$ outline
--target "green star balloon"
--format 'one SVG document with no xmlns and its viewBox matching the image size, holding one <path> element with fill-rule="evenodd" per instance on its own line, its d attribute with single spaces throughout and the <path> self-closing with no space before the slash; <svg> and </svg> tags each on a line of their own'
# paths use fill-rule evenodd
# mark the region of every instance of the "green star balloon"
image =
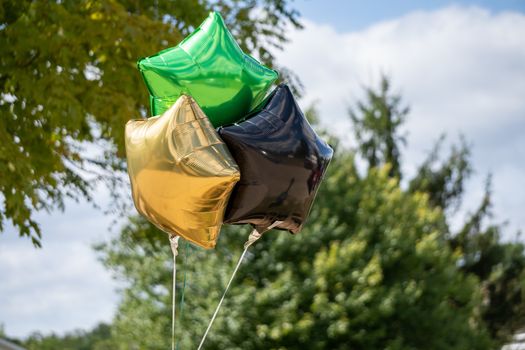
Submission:
<svg viewBox="0 0 525 350">
<path fill-rule="evenodd" d="M 215 127 L 230 124 L 236 122 L 255 109 L 264 98 L 266 93 L 278 76 L 277 72 L 266 67 L 253 58 L 242 51 L 225 25 L 223 20 L 219 13 L 213 11 L 208 17 L 194 32 L 175 47 L 164 50 L 152 56 L 138 60 L 138 65 L 150 93 L 151 110 L 153 115 L 159 115 L 166 111 L 183 94 L 189 94 L 196 100 Z"/>
</svg>

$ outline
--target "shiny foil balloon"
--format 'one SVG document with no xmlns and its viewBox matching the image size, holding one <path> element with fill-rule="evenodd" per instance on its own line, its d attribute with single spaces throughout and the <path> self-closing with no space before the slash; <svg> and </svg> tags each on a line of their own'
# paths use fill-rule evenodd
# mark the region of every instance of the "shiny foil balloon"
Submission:
<svg viewBox="0 0 525 350">
<path fill-rule="evenodd" d="M 183 92 L 190 95 L 196 100 L 215 127 L 237 121 L 255 108 L 264 98 L 269 88 L 278 76 L 276 72 L 262 65 L 249 55 L 244 54 L 226 27 L 219 13 L 213 12 L 196 30 L 176 47 L 164 50 L 155 55 L 139 60 L 138 65 L 150 93 L 152 115 L 158 115 L 168 109 Z"/>
<path fill-rule="evenodd" d="M 219 133 L 228 146 L 241 169 L 241 179 L 235 188 L 225 215 L 225 223 L 236 224 L 250 223 L 255 226 L 266 228 L 276 221 L 284 221 L 276 227 L 295 233 L 300 231 L 308 215 L 320 183 L 333 154 L 333 149 L 317 135 L 308 123 L 296 102 L 289 88 L 285 85 L 280 85 L 269 97 L 260 111 L 241 123 L 218 129 Z"/>
<path fill-rule="evenodd" d="M 175 104 L 162 115 L 146 119 L 129 121 L 126 126 L 125 136 L 128 170 L 131 181 L 133 200 L 138 211 L 157 227 L 169 234 L 178 235 L 204 248 L 213 248 L 218 237 L 228 199 L 235 184 L 240 178 L 239 169 L 226 146 L 217 135 L 209 120 L 191 97 L 184 95 L 177 100 Z"/>
</svg>

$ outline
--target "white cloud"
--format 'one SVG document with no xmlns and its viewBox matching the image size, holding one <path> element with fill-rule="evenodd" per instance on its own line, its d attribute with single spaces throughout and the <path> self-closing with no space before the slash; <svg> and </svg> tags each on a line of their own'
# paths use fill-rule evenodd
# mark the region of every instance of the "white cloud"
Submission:
<svg viewBox="0 0 525 350">
<path fill-rule="evenodd" d="M 412 172 L 441 133 L 447 133 L 453 140 L 461 132 L 472 142 L 474 163 L 477 172 L 469 186 L 471 192 L 466 201 L 466 207 L 472 207 L 480 199 L 483 180 L 488 171 L 493 173 L 497 219 L 511 221 L 510 232 L 525 227 L 525 218 L 522 214 L 525 203 L 525 189 L 521 184 L 525 175 L 525 82 L 525 15 L 507 12 L 497 14 L 475 7 L 449 7 L 436 11 L 411 13 L 396 19 L 379 23 L 357 32 L 339 33 L 331 25 L 322 25 L 306 20 L 304 30 L 290 33 L 292 41 L 283 52 L 277 54 L 279 61 L 299 75 L 306 87 L 305 105 L 317 100 L 324 122 L 341 135 L 348 135 L 350 128 L 347 116 L 347 106 L 361 97 L 363 86 L 377 85 L 381 71 L 391 76 L 394 87 L 412 108 L 406 128 L 409 133 L 409 145 L 405 156 L 407 170 Z"/>
</svg>

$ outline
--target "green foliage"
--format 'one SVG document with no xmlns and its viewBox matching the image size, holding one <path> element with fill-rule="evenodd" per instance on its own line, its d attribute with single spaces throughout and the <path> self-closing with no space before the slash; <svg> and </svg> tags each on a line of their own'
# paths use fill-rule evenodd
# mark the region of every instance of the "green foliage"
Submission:
<svg viewBox="0 0 525 350">
<path fill-rule="evenodd" d="M 460 203 L 464 190 L 464 186 L 466 181 L 472 172 L 470 160 L 470 150 L 463 137 L 461 138 L 459 146 L 452 145 L 451 153 L 447 159 L 440 162 L 440 150 L 445 137 L 441 137 L 436 144 L 430 153 L 427 158 L 419 168 L 417 174 L 410 182 L 409 186 L 411 191 L 420 191 L 428 193 L 430 197 L 429 199 L 431 204 L 445 209 L 457 209 Z"/>
<path fill-rule="evenodd" d="M 104 264 L 115 271 L 115 276 L 128 287 L 123 290 L 121 303 L 113 324 L 113 338 L 115 345 L 114 349 L 129 349 L 134 347 L 142 349 L 155 349 L 168 348 L 170 343 L 171 324 L 172 254 L 166 234 L 160 231 L 140 217 L 132 217 L 122 231 L 122 235 L 107 243 L 97 247 L 102 253 Z M 178 307 L 177 339 L 181 338 L 180 349 L 196 348 L 197 337 L 202 334 L 204 326 L 212 312 L 238 255 L 239 247 L 238 242 L 242 240 L 243 236 L 240 230 L 231 227 L 223 232 L 222 237 L 238 237 L 226 242 L 221 237 L 221 243 L 215 250 L 207 251 L 192 246 L 182 241 L 179 245 L 179 256 L 177 260 L 178 278 L 178 294 L 180 299 L 185 278 L 187 282 L 184 308 Z"/>
<path fill-rule="evenodd" d="M 353 152 L 338 148 L 305 229 L 297 237 L 275 231 L 269 232 L 254 246 L 240 271 L 206 344 L 206 349 L 373 349 L 486 349 L 496 347 L 523 323 L 525 270 L 523 244 L 501 242 L 499 225 L 482 225 L 490 209 L 490 191 L 486 196 L 479 209 L 467 219 L 460 233 L 450 232 L 448 209 L 458 207 L 464 192 L 464 185 L 471 171 L 470 154 L 464 140 L 442 161 L 439 155 L 440 140 L 406 190 L 399 185 L 400 166 L 390 164 L 391 159 L 399 161 L 398 146 L 387 146 L 390 141 L 402 142 L 398 132 L 402 119 L 397 113 L 384 113 L 384 118 L 395 118 L 397 122 L 372 123 L 363 142 L 373 141 L 375 151 L 366 173 L 360 176 L 356 170 Z M 151 349 L 169 346 L 170 306 L 170 252 L 165 236 L 142 219 L 133 218 L 117 239 L 99 248 L 106 266 L 115 270 L 117 276 L 128 283 L 114 324 L 113 337 L 122 349 L 138 343 L 140 348 Z M 227 227 L 223 232 L 216 250 L 211 252 L 194 250 L 182 267 L 190 276 L 184 315 L 177 321 L 181 348 L 196 348 L 248 233 L 246 228 Z M 361 108 L 362 114 L 351 116 L 359 124 L 375 110 L 398 109 L 400 98 L 389 95 L 387 82 L 383 81 L 381 92 L 369 91 L 369 106 Z M 308 115 L 315 122 L 315 109 L 310 109 Z M 367 150 L 360 145 L 358 153 Z"/>
<path fill-rule="evenodd" d="M 0 2 L 0 157 L 0 232 L 6 219 L 11 220 L 22 236 L 30 236 L 35 244 L 39 246 L 41 233 L 38 223 L 33 219 L 33 213 L 38 210 L 63 209 L 65 197 L 90 201 L 93 189 L 100 181 L 112 187 L 123 168 L 124 125 L 130 118 L 139 118 L 146 114 L 148 101 L 146 90 L 135 66 L 137 59 L 176 44 L 205 18 L 208 11 L 214 9 L 221 11 L 237 36 L 242 47 L 258 53 L 261 59 L 271 65 L 274 59 L 268 50 L 286 39 L 285 27 L 290 23 L 297 25 L 297 14 L 281 0 L 257 1 L 212 1 L 190 0 L 161 1 L 153 0 L 141 1 L 111 0 L 21 1 L 9 0 Z M 95 147 L 101 147 L 103 154 L 93 156 Z"/>
<path fill-rule="evenodd" d="M 519 242 L 503 242 L 501 238 L 502 225 L 487 222 L 491 216 L 491 207 L 490 176 L 484 196 L 475 212 L 469 215 L 459 232 L 450 232 L 449 228 L 443 233 L 452 249 L 461 253 L 459 262 L 462 270 L 467 274 L 476 276 L 481 282 L 481 289 L 483 297 L 482 317 L 493 339 L 502 344 L 511 338 L 514 332 L 525 325 L 525 246 Z M 438 142 L 426 161 L 422 164 L 416 177 L 410 181 L 410 191 L 422 191 L 428 193 L 431 205 L 450 211 L 452 215 L 459 205 L 463 196 L 465 183 L 472 172 L 469 148 L 462 138 L 459 146 L 453 144 L 449 158 L 439 161 L 439 149 L 443 138 Z"/>
<path fill-rule="evenodd" d="M 276 237 L 270 236 L 254 250 L 255 258 L 246 269 L 255 271 L 247 275 L 230 297 L 227 310 L 220 321 L 208 348 L 257 349 L 373 349 L 377 348 L 394 349 L 456 349 L 485 348 L 487 339 L 476 315 L 476 307 L 479 303 L 475 279 L 464 277 L 457 269 L 453 255 L 439 235 L 443 222 L 442 212 L 429 208 L 425 194 L 405 194 L 394 180 L 388 177 L 388 167 L 371 171 L 366 178 L 358 179 L 350 156 L 335 161 L 319 199 L 324 205 L 312 213 L 311 224 L 297 237 L 280 234 Z M 328 204 L 335 194 L 340 197 L 342 206 Z"/>
<path fill-rule="evenodd" d="M 382 76 L 379 91 L 370 88 L 366 88 L 366 102 L 357 102 L 357 110 L 353 109 L 348 110 L 354 126 L 354 132 L 358 145 L 358 149 L 361 156 L 367 161 L 369 168 L 390 164 L 390 176 L 397 177 L 401 177 L 400 161 L 401 153 L 400 147 L 406 142 L 405 137 L 399 130 L 409 112 L 409 108 L 402 106 L 401 97 L 398 95 L 392 95 L 390 91 L 390 83 L 386 76 Z"/>
<path fill-rule="evenodd" d="M 492 336 L 500 344 L 508 340 L 513 333 L 525 324 L 525 252 L 523 243 L 503 243 L 501 237 L 502 225 L 484 224 L 490 217 L 491 205 L 490 176 L 485 196 L 474 214 L 470 215 L 459 232 L 452 232 L 447 224 L 440 233 L 445 238 L 452 249 L 460 254 L 459 260 L 462 271 L 469 275 L 475 276 L 480 280 L 483 297 L 482 317 Z M 463 137 L 457 146 L 453 144 L 449 155 L 444 161 L 440 158 L 443 135 L 419 168 L 415 177 L 409 181 L 409 191 L 414 193 L 421 192 L 428 194 L 430 206 L 438 208 L 453 216 L 460 205 L 464 192 L 465 184 L 472 172 L 469 147 Z M 362 103 L 358 104 L 362 117 L 351 116 L 355 126 L 356 137 L 360 142 L 359 149 L 365 159 L 371 150 L 382 149 L 382 162 L 390 163 L 393 168 L 399 169 L 399 158 L 398 151 L 400 146 L 390 147 L 392 140 L 396 143 L 404 142 L 397 130 L 409 109 L 399 112 L 400 96 L 390 96 L 388 92 L 389 82 L 383 77 L 380 93 L 374 93 L 367 89 L 369 103 L 365 109 Z M 375 119 L 372 117 L 375 110 L 389 110 L 385 106 L 398 113 L 377 113 L 384 117 Z M 362 138 L 363 129 L 369 133 L 369 140 Z M 369 165 L 374 165 L 375 156 L 369 157 Z M 402 177 L 396 170 L 389 175 Z M 388 122 L 385 118 L 393 121 Z"/>
<path fill-rule="evenodd" d="M 308 225 L 297 237 L 280 231 L 268 232 L 254 247 L 242 268 L 206 343 L 206 349 L 359 349 L 364 348 L 407 349 L 488 349 L 490 342 L 479 316 L 481 297 L 477 279 L 463 274 L 457 266 L 459 256 L 451 251 L 440 234 L 444 229 L 445 222 L 442 211 L 429 205 L 427 194 L 403 191 L 396 180 L 389 177 L 390 168 L 373 169 L 365 178 L 360 178 L 355 169 L 352 155 L 341 151 L 330 167 L 329 174 L 319 194 Z M 133 219 L 116 240 L 101 247 L 106 265 L 128 283 L 114 326 L 114 335 L 123 350 L 133 344 L 145 349 L 165 348 L 169 345 L 170 305 L 170 253 L 165 235 L 140 219 Z M 223 232 L 216 251 L 208 252 L 196 249 L 182 268 L 190 272 L 190 284 L 186 292 L 185 314 L 178 322 L 182 348 L 195 348 L 238 256 L 248 230 L 229 227 Z"/>
<path fill-rule="evenodd" d="M 54 334 L 44 336 L 38 333 L 32 334 L 21 344 L 29 350 L 103 350 L 108 350 L 113 349 L 110 340 L 111 337 L 110 326 L 105 324 L 99 324 L 92 330 L 88 332 L 84 331 L 77 331 L 69 333 L 63 336 L 59 336 Z"/>
<path fill-rule="evenodd" d="M 484 197 L 478 208 L 468 219 L 461 230 L 451 240 L 452 246 L 459 248 L 463 252 L 462 259 L 462 269 L 467 273 L 477 275 L 482 282 L 482 291 L 484 299 L 483 317 L 492 336 L 502 343 L 511 338 L 514 332 L 525 325 L 525 244 L 518 242 L 511 242 L 505 243 L 501 241 L 501 226 L 493 224 L 484 225 L 483 223 L 490 214 L 491 204 L 490 181 L 489 179 Z"/>
</svg>

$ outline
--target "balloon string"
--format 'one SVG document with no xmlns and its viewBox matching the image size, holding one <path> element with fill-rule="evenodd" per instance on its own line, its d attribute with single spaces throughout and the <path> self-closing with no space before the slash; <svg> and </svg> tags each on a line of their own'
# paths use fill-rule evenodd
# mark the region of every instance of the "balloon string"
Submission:
<svg viewBox="0 0 525 350">
<path fill-rule="evenodd" d="M 185 291 L 187 283 L 188 262 L 188 257 L 190 249 L 190 245 L 188 240 L 185 243 L 185 249 L 184 266 L 183 287 L 182 286 L 181 299 L 179 305 L 180 310 L 180 314 L 179 319 L 182 320 L 183 316 L 185 295 Z M 181 339 L 177 340 L 176 349 L 178 350 L 180 346 L 180 340 Z"/>
<path fill-rule="evenodd" d="M 169 237 L 171 249 L 173 254 L 173 267 L 172 298 L 172 332 L 171 339 L 172 347 L 171 345 L 172 350 L 175 350 L 175 337 L 176 303 L 176 258 L 178 254 L 178 243 L 180 236 L 173 235 Z"/>
<path fill-rule="evenodd" d="M 198 350 L 200 350 L 207 336 L 216 317 L 220 309 L 225 298 L 227 292 L 241 264 L 248 249 L 249 248 L 245 248 L 242 254 L 239 259 L 237 264 L 234 270 L 219 302 L 205 332 L 201 341 L 199 345 Z"/>
<path fill-rule="evenodd" d="M 197 350 L 201 350 L 203 345 L 215 319 L 223 303 L 227 293 L 236 274 L 250 246 L 260 239 L 263 233 L 268 230 L 273 228 L 278 225 L 282 223 L 282 221 L 276 221 L 271 225 L 260 232 L 259 233 L 260 228 L 255 228 L 251 233 L 247 241 L 244 245 L 244 250 L 241 255 L 233 272 L 219 302 L 209 323 Z"/>
</svg>

